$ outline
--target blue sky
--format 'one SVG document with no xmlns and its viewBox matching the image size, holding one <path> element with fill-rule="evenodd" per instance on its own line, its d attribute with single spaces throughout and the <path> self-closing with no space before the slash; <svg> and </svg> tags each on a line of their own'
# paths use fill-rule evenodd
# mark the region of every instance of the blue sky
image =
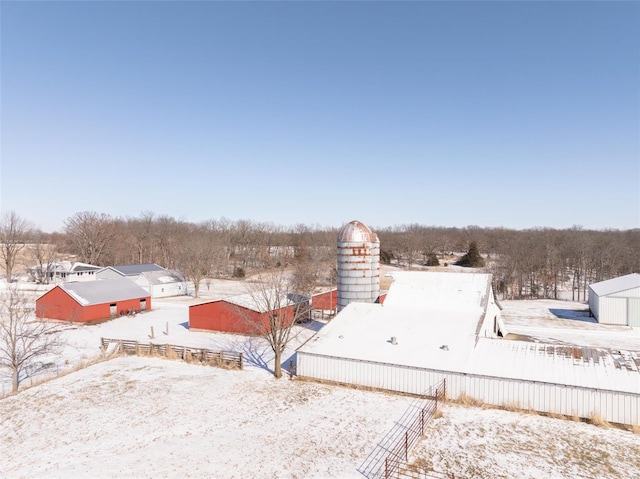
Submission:
<svg viewBox="0 0 640 479">
<path fill-rule="evenodd" d="M 1 170 L 0 209 L 13 210 L 48 231 L 61 229 L 66 218 L 79 211 L 92 210 L 125 217 L 151 211 L 194 222 L 222 217 L 288 225 L 299 223 L 338 226 L 355 218 L 376 227 L 413 223 L 438 226 L 570 227 L 630 229 L 640 227 L 640 2 L 5 2 L 0 3 Z"/>
</svg>

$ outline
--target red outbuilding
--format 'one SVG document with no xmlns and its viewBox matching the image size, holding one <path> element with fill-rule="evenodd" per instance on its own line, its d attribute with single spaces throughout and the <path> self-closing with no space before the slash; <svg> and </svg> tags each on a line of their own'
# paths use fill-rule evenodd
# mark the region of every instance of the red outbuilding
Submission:
<svg viewBox="0 0 640 479">
<path fill-rule="evenodd" d="M 337 289 L 313 295 L 311 298 L 311 306 L 313 310 L 335 311 L 337 307 Z"/>
<path fill-rule="evenodd" d="M 128 279 L 116 279 L 99 281 L 63 283 L 55 287 L 36 300 L 36 317 L 63 320 L 77 322 L 88 322 L 112 318 L 134 312 L 138 312 L 151 309 L 151 298 L 148 292 Z"/>
<path fill-rule="evenodd" d="M 308 319 L 308 299 L 300 297 L 298 302 L 292 301 L 293 295 L 281 299 L 270 301 L 263 301 L 249 294 L 189 306 L 189 328 L 195 330 L 205 330 L 254 335 L 264 334 L 270 330 L 270 317 L 277 313 L 281 324 L 290 325 L 293 321 L 302 319 L 304 313 Z M 274 309 L 265 306 L 270 304 Z M 260 303 L 266 303 L 263 307 Z"/>
</svg>

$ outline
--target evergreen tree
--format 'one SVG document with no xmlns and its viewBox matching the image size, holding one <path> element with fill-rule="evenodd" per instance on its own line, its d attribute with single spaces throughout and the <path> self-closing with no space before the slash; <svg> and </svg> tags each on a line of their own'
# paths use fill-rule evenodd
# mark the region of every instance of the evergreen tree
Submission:
<svg viewBox="0 0 640 479">
<path fill-rule="evenodd" d="M 466 267 L 480 267 L 484 266 L 484 260 L 478 250 L 477 242 L 473 241 L 470 244 L 468 252 L 455 264 Z"/>
</svg>

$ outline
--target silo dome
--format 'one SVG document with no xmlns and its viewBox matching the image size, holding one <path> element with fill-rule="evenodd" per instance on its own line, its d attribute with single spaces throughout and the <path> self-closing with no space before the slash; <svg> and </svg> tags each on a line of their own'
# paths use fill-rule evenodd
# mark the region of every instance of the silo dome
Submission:
<svg viewBox="0 0 640 479">
<path fill-rule="evenodd" d="M 338 242 L 371 242 L 378 241 L 377 235 L 370 230 L 365 224 L 354 220 L 342 227 L 338 234 Z"/>
<path fill-rule="evenodd" d="M 380 275 L 380 245 L 378 237 L 365 225 L 358 221 L 352 221 L 341 228 L 338 234 L 337 250 L 338 302 L 337 308 L 338 312 L 352 302 L 375 302 L 379 295 Z"/>
</svg>

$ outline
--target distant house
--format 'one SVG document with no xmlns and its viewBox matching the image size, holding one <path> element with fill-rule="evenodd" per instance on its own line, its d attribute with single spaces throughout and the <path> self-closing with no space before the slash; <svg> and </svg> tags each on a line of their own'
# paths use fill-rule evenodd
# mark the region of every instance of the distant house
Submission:
<svg viewBox="0 0 640 479">
<path fill-rule="evenodd" d="M 189 328 L 196 330 L 205 330 L 254 335 L 268 331 L 269 317 L 276 312 L 289 320 L 294 321 L 301 305 L 308 309 L 308 298 L 294 298 L 290 295 L 283 297 L 279 304 L 284 305 L 279 311 L 273 310 L 266 310 L 260 306 L 251 294 L 245 294 L 221 300 L 212 301 L 198 304 L 189 307 Z"/>
<path fill-rule="evenodd" d="M 636 273 L 627 275 L 596 283 L 589 286 L 589 308 L 594 317 L 602 324 L 609 324 L 626 325 L 634 327 L 640 327 L 640 274 Z"/>
<path fill-rule="evenodd" d="M 80 262 L 61 261 L 57 262 L 52 262 L 45 264 L 28 267 L 28 274 L 33 281 L 47 283 L 56 283 L 76 281 L 92 281 L 96 279 L 96 273 L 102 267 Z"/>
<path fill-rule="evenodd" d="M 101 280 L 108 279 L 132 278 L 135 280 L 137 277 L 146 272 L 161 271 L 166 271 L 164 268 L 154 263 L 148 263 L 146 264 L 140 264 L 122 265 L 110 266 L 100 269 L 96 274 L 97 279 Z"/>
<path fill-rule="evenodd" d="M 184 276 L 178 272 L 173 270 L 163 270 L 161 271 L 148 271 L 138 275 L 134 282 L 150 293 L 152 298 L 167 297 L 183 295 L 187 294 L 187 282 Z"/>
<path fill-rule="evenodd" d="M 108 281 L 102 281 L 63 283 L 55 287 L 36 300 L 36 316 L 42 318 L 56 319 L 77 322 L 87 322 L 112 318 L 130 313 L 143 311 L 151 309 L 151 298 L 148 292 L 128 279 L 116 279 Z"/>
</svg>

